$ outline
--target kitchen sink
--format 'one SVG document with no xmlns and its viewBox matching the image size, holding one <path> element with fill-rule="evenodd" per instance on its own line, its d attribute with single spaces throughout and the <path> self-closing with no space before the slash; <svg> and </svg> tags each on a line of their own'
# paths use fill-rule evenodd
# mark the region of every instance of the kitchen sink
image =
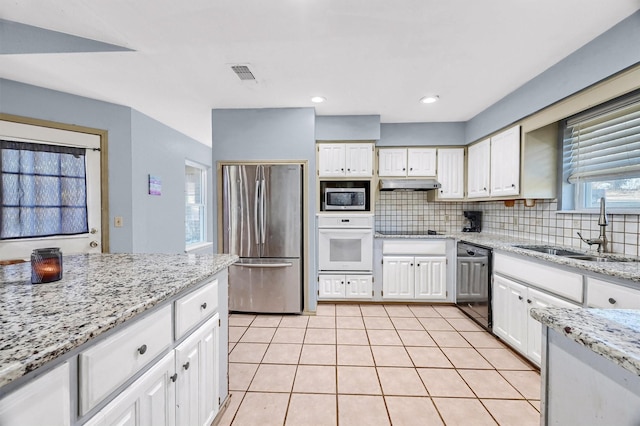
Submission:
<svg viewBox="0 0 640 426">
<path fill-rule="evenodd" d="M 545 245 L 515 245 L 514 247 L 525 249 L 547 254 L 561 256 L 583 256 L 586 255 L 582 252 L 574 251 L 556 247 Z"/>
</svg>

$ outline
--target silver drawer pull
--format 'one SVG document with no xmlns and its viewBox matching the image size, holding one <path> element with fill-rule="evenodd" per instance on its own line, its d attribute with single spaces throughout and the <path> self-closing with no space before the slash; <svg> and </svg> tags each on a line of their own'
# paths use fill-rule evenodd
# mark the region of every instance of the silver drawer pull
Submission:
<svg viewBox="0 0 640 426">
<path fill-rule="evenodd" d="M 141 356 L 142 355 L 147 351 L 147 346 L 148 345 L 144 344 L 138 348 L 137 350 Z"/>
<path fill-rule="evenodd" d="M 202 309 L 206 309 L 207 308 L 207 304 L 205 301 L 201 306 Z"/>
<path fill-rule="evenodd" d="M 253 268 L 271 268 L 290 267 L 294 265 L 291 263 L 285 262 L 287 263 L 278 263 L 256 264 L 244 264 L 240 263 L 233 265 L 235 266 Z"/>
<path fill-rule="evenodd" d="M 185 362 L 187 363 L 183 364 L 183 368 L 186 370 L 188 370 L 190 366 L 190 363 L 189 362 Z"/>
<path fill-rule="evenodd" d="M 611 305 L 612 303 L 612 305 L 617 303 L 617 301 L 615 299 L 611 298 L 609 298 L 608 301 Z"/>
</svg>

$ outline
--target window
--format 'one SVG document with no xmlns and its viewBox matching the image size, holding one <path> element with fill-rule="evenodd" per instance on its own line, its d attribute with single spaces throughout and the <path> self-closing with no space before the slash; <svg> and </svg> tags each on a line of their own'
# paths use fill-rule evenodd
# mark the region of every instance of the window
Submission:
<svg viewBox="0 0 640 426">
<path fill-rule="evenodd" d="M 185 168 L 185 206 L 186 210 L 185 221 L 185 241 L 187 247 L 207 242 L 206 241 L 206 169 L 202 166 L 191 162 L 187 162 Z"/>
<path fill-rule="evenodd" d="M 598 207 L 600 198 L 604 197 L 609 208 L 640 208 L 640 91 L 569 118 L 564 125 L 563 142 L 563 206 L 575 209 L 590 209 Z"/>
</svg>

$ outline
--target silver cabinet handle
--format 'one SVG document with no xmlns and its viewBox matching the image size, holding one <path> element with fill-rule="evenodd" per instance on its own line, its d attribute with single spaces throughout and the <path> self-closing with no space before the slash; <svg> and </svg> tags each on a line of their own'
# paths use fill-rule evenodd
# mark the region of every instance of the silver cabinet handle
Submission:
<svg viewBox="0 0 640 426">
<path fill-rule="evenodd" d="M 147 346 L 148 345 L 144 344 L 138 348 L 137 350 L 141 356 L 142 355 L 147 351 Z"/>
</svg>

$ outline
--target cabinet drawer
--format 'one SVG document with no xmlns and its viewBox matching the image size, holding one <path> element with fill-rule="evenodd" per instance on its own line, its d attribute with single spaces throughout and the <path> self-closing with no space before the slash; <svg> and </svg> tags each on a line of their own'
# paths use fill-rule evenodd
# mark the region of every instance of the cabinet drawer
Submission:
<svg viewBox="0 0 640 426">
<path fill-rule="evenodd" d="M 394 254 L 421 255 L 446 255 L 446 241 L 383 241 L 383 255 Z"/>
<path fill-rule="evenodd" d="M 218 303 L 218 280 L 216 279 L 203 287 L 188 294 L 182 297 L 175 302 L 175 332 L 176 340 L 180 338 L 188 331 L 209 316 L 217 311 Z"/>
<path fill-rule="evenodd" d="M 636 290 L 593 278 L 587 277 L 587 306 L 597 308 L 635 309 L 640 309 L 640 290 Z"/>
<path fill-rule="evenodd" d="M 580 303 L 583 303 L 583 280 L 581 274 L 574 273 L 509 256 L 498 254 L 494 254 L 494 272 L 507 275 L 546 290 L 550 292 Z"/>
<path fill-rule="evenodd" d="M 105 397 L 165 350 L 172 344 L 171 306 L 167 305 L 158 311 L 127 327 L 90 348 L 79 355 L 79 394 L 80 414 L 83 415 L 87 412 Z"/>
</svg>

